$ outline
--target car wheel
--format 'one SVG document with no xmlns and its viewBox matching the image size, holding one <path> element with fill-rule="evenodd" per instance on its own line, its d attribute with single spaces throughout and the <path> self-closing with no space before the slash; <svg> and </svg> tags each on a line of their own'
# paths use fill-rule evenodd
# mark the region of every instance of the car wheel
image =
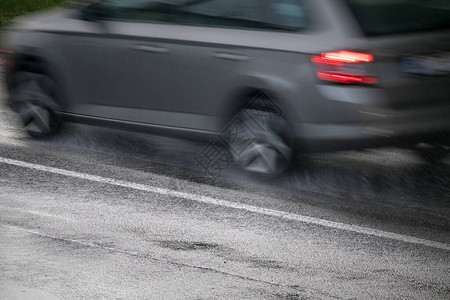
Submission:
<svg viewBox="0 0 450 300">
<path fill-rule="evenodd" d="M 289 131 L 287 123 L 277 109 L 267 109 L 267 101 L 262 111 L 257 103 L 249 107 L 243 109 L 237 114 L 227 135 L 227 141 L 232 157 L 239 167 L 247 171 L 261 174 L 274 175 L 284 172 L 290 165 L 292 160 L 293 152 L 288 136 Z"/>
<path fill-rule="evenodd" d="M 23 126 L 29 135 L 36 138 L 48 137 L 53 134 L 60 128 L 61 120 L 54 110 L 56 106 L 56 83 L 48 76 L 40 73 L 29 71 L 20 71 L 15 74 L 15 84 L 11 92 L 11 103 L 16 106 Z"/>
</svg>

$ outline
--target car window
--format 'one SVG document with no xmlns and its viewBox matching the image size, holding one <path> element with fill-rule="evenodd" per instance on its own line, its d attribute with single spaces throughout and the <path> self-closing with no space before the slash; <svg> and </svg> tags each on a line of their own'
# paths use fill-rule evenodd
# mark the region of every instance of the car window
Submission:
<svg viewBox="0 0 450 300">
<path fill-rule="evenodd" d="M 110 19 L 175 23 L 182 24 L 225 27 L 295 30 L 305 28 L 307 24 L 305 11 L 303 1 L 299 0 L 125 0 L 104 0 L 103 3 L 107 9 L 107 18 Z"/>
<path fill-rule="evenodd" d="M 161 22 L 168 22 L 172 21 L 174 8 L 180 3 L 180 0 L 104 0 L 102 3 L 106 12 L 105 19 L 125 20 L 146 21 Z"/>
<path fill-rule="evenodd" d="M 294 0 L 271 0 L 270 3 L 270 23 L 281 27 L 295 29 L 299 29 L 307 27 L 307 21 L 306 10 L 304 5 L 302 1 Z"/>
<path fill-rule="evenodd" d="M 178 21 L 184 23 L 202 25 L 222 26 L 231 27 L 260 27 L 264 22 L 264 11 L 263 0 L 206 0 L 202 1 L 192 1 L 190 4 L 180 7 L 180 17 Z"/>
<path fill-rule="evenodd" d="M 287 30 L 298 30 L 307 27 L 307 20 L 303 1 L 299 0 L 203 0 L 199 0 L 180 8 L 185 13 L 181 19 L 181 21 L 193 24 L 219 26 L 261 28 Z"/>
</svg>

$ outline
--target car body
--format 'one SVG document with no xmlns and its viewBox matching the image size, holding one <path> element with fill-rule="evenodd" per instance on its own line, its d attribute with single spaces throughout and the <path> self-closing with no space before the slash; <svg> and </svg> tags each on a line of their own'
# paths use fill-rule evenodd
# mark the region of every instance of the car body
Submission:
<svg viewBox="0 0 450 300">
<path fill-rule="evenodd" d="M 245 0 L 165 1 L 137 0 L 129 1 L 105 0 L 77 9 L 58 9 L 17 19 L 6 32 L 2 48 L 15 53 L 10 55 L 14 63 L 7 70 L 7 83 L 11 93 L 9 104 L 18 111 L 23 97 L 14 97 L 18 79 L 13 75 L 30 63 L 38 62 L 43 73 L 52 78 L 59 88 L 57 100 L 46 104 L 65 120 L 101 123 L 136 129 L 153 130 L 199 136 L 220 136 L 236 116 L 257 95 L 263 93 L 281 113 L 287 124 L 284 128 L 301 151 L 323 151 L 361 148 L 447 139 L 450 128 L 450 50 L 449 5 L 442 1 L 384 0 Z M 410 16 L 423 15 L 416 23 Z M 441 18 L 434 23 L 427 18 Z"/>
</svg>

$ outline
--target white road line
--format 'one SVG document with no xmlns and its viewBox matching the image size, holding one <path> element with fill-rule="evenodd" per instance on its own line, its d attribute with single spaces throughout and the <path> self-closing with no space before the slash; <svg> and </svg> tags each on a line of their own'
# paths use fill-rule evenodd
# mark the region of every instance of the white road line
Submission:
<svg viewBox="0 0 450 300">
<path fill-rule="evenodd" d="M 113 185 L 157 194 L 179 198 L 207 204 L 241 210 L 268 216 L 282 218 L 282 219 L 294 221 L 353 232 L 357 233 L 400 241 L 450 251 L 450 244 L 423 239 L 369 228 L 348 224 L 330 221 L 322 219 L 260 207 L 223 200 L 205 196 L 177 191 L 124 181 L 93 175 L 51 167 L 0 157 L 0 163 L 61 175 L 100 183 Z"/>
</svg>

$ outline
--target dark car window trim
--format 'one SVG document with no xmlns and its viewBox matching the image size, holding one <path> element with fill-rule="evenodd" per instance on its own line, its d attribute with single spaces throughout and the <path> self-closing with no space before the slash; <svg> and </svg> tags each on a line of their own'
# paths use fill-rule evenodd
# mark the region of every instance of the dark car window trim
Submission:
<svg viewBox="0 0 450 300">
<path fill-rule="evenodd" d="M 435 23 L 430 22 L 422 27 L 418 26 L 414 27 L 400 27 L 388 29 L 381 29 L 368 26 L 366 23 L 369 20 L 376 19 L 366 17 L 371 15 L 365 13 L 364 10 L 368 11 L 368 5 L 361 4 L 354 0 L 344 0 L 344 2 L 353 16 L 356 21 L 364 34 L 369 37 L 386 36 L 394 35 L 413 34 L 420 32 L 443 31 L 450 30 L 450 19 L 447 19 L 441 22 Z M 388 3 L 388 5 L 395 5 L 399 6 L 399 3 Z M 369 14 L 373 15 L 375 13 L 372 9 Z M 397 14 L 396 19 L 400 18 Z"/>
</svg>

